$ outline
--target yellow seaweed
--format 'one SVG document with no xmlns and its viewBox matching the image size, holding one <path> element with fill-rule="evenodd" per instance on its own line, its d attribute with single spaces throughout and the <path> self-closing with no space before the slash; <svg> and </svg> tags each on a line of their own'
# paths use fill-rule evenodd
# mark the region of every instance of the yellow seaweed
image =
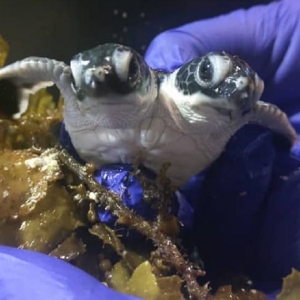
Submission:
<svg viewBox="0 0 300 300">
<path fill-rule="evenodd" d="M 149 300 L 157 300 L 160 294 L 160 289 L 157 282 L 155 275 L 152 273 L 152 269 L 151 265 L 149 261 L 145 261 L 136 268 L 132 275 L 127 284 L 127 289 L 129 294 L 135 295 L 143 298 Z"/>
<path fill-rule="evenodd" d="M 115 264 L 111 272 L 110 286 L 116 290 L 123 293 L 128 293 L 127 288 L 127 284 L 130 278 L 130 272 L 125 262 L 122 260 Z"/>
<path fill-rule="evenodd" d="M 76 206 L 64 187 L 56 181 L 61 178 L 62 174 L 55 158 L 49 151 L 41 155 L 36 154 L 30 150 L 23 150 L 15 151 L 7 150 L 0 153 L 0 243 L 2 244 L 24 248 L 48 253 L 60 242 L 74 231 L 77 227 L 83 225 L 77 213 Z"/>
<path fill-rule="evenodd" d="M 284 278 L 282 292 L 277 296 L 276 300 L 299 300 L 300 298 L 300 272 L 295 269 L 292 269 L 292 270 L 291 274 L 290 274 Z"/>
<path fill-rule="evenodd" d="M 61 122 L 63 113 L 63 102 L 61 97 L 56 105 L 56 102 L 46 89 L 41 89 L 35 94 L 30 96 L 29 103 L 27 109 L 19 119 L 0 119 L 0 149 L 27 149 L 33 147 L 46 149 L 54 145 L 56 141 L 51 129 L 52 128 Z"/>
<path fill-rule="evenodd" d="M 169 300 L 175 299 L 178 300 L 184 300 L 181 290 L 182 280 L 177 275 L 161 277 L 157 277 L 153 274 L 152 270 L 152 266 L 150 262 L 146 260 L 139 265 L 130 276 L 130 272 L 126 263 L 122 260 L 114 265 L 113 269 L 111 273 L 110 282 L 110 286 L 120 292 L 137 296 L 142 298 L 146 300 L 162 300 L 160 299 Z"/>
</svg>

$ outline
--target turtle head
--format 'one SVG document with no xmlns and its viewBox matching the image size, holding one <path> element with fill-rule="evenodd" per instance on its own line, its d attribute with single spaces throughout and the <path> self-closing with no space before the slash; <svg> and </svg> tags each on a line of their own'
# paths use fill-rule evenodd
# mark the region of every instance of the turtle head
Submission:
<svg viewBox="0 0 300 300">
<path fill-rule="evenodd" d="M 141 110 L 152 102 L 156 98 L 157 92 L 155 75 L 139 54 L 131 48 L 122 45 L 114 44 L 104 44 L 78 54 L 71 59 L 72 87 L 77 97 L 79 105 L 85 112 L 92 114 L 113 112 L 112 106 L 117 106 L 119 111 L 129 109 L 132 113 L 132 107 L 137 107 Z"/>
<path fill-rule="evenodd" d="M 221 119 L 228 118 L 230 122 L 232 119 L 239 118 L 251 111 L 262 94 L 264 86 L 263 82 L 256 73 L 252 70 L 248 64 L 236 56 L 232 56 L 224 52 L 211 52 L 184 65 L 175 72 L 175 85 L 177 89 L 184 97 L 188 101 L 184 101 L 185 109 L 196 118 Z"/>
</svg>

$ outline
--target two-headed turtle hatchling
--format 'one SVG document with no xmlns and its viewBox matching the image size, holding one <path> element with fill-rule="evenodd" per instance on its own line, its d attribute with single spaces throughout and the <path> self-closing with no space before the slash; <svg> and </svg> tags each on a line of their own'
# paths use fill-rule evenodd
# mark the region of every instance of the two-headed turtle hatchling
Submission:
<svg viewBox="0 0 300 300">
<path fill-rule="evenodd" d="M 231 136 L 246 123 L 253 122 L 266 126 L 286 136 L 292 143 L 297 140 L 297 136 L 284 113 L 274 105 L 259 101 L 263 88 L 263 82 L 253 70 L 243 61 L 237 57 L 224 53 L 209 53 L 186 64 L 171 73 L 167 73 L 151 69 L 140 55 L 131 48 L 115 44 L 105 44 L 75 55 L 69 66 L 62 62 L 46 58 L 30 57 L 0 69 L 0 79 L 11 79 L 21 87 L 50 81 L 56 85 L 65 99 L 64 116 L 65 127 L 77 152 L 85 161 L 93 163 L 98 167 L 113 163 L 132 163 L 138 156 L 145 167 L 158 172 L 163 163 L 172 163 L 167 173 L 174 184 L 182 185 L 191 177 L 208 166 L 219 157 Z"/>
</svg>

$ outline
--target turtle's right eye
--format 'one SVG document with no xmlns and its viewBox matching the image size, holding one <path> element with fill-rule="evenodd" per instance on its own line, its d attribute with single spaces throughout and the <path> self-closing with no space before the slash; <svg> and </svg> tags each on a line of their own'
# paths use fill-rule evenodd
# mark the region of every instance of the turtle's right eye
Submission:
<svg viewBox="0 0 300 300">
<path fill-rule="evenodd" d="M 203 57 L 199 63 L 197 68 L 195 72 L 195 79 L 200 86 L 204 87 L 213 88 L 217 86 L 220 82 L 224 81 L 230 71 L 232 67 L 232 63 L 229 57 L 225 55 L 215 54 L 210 54 Z"/>
<path fill-rule="evenodd" d="M 204 57 L 206 58 L 202 59 L 199 65 L 198 71 L 199 79 L 204 82 L 206 83 L 211 82 L 213 75 L 213 67 L 211 63 L 211 62 L 208 57 Z"/>
<path fill-rule="evenodd" d="M 140 65 L 138 60 L 137 57 L 133 56 L 131 60 L 129 65 L 128 76 L 128 81 L 130 85 L 134 86 L 138 80 L 139 79 L 140 71 Z"/>
<path fill-rule="evenodd" d="M 214 75 L 215 69 L 214 71 L 214 66 L 212 62 L 209 57 L 210 56 L 205 56 L 200 60 L 194 74 L 196 82 L 202 87 L 213 87 L 214 85 L 213 80 L 215 76 Z"/>
</svg>

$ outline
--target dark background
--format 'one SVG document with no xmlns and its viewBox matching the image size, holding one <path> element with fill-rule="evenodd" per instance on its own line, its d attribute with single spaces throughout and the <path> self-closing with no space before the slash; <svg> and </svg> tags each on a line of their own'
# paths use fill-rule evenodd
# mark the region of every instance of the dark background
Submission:
<svg viewBox="0 0 300 300">
<path fill-rule="evenodd" d="M 147 46 L 158 33 L 164 30 L 181 25 L 185 23 L 226 13 L 239 8 L 245 8 L 258 4 L 270 3 L 270 0 L 196 0 L 192 1 L 186 0 L 181 1 L 169 0 L 73 0 L 55 0 L 51 1 L 35 0 L 0 0 L 0 34 L 7 40 L 11 47 L 8 63 L 28 56 L 45 56 L 68 62 L 72 56 L 78 52 L 106 42 L 114 42 L 123 43 L 131 46 L 142 53 Z"/>
</svg>

